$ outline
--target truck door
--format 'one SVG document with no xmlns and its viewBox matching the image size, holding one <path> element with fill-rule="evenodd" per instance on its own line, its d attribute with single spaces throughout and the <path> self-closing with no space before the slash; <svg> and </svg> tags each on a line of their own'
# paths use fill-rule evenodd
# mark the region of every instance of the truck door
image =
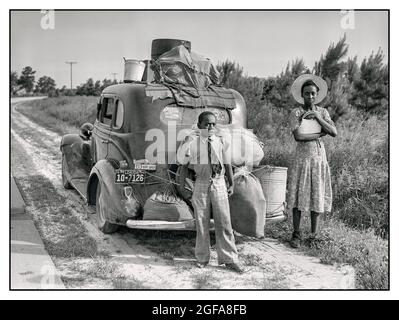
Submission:
<svg viewBox="0 0 399 320">
<path fill-rule="evenodd" d="M 117 160 L 117 161 L 124 160 L 128 160 L 128 156 L 126 152 L 127 148 L 127 143 L 128 133 L 125 133 L 123 125 L 124 123 L 124 106 L 123 101 L 119 98 L 115 96 L 114 103 L 114 112 L 111 125 L 111 129 L 110 134 L 108 146 L 108 153 L 107 158 Z"/>
<path fill-rule="evenodd" d="M 94 131 L 93 129 L 94 155 L 94 162 L 107 158 L 108 154 L 108 147 L 112 122 L 112 117 L 114 112 L 115 106 L 115 97 L 107 95 L 102 98 L 101 103 L 101 107 L 100 111 L 98 115 L 97 122 Z"/>
</svg>

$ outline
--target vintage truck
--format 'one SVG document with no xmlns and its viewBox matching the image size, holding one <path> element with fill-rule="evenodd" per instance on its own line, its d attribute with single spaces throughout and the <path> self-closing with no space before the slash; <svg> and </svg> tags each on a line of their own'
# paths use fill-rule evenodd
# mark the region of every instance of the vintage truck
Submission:
<svg viewBox="0 0 399 320">
<path fill-rule="evenodd" d="M 157 191 L 173 183 L 177 185 L 176 172 L 178 168 L 174 160 L 179 142 L 177 138 L 181 130 L 188 129 L 196 122 L 199 114 L 206 110 L 214 112 L 219 125 L 227 127 L 247 127 L 246 105 L 242 96 L 236 91 L 218 86 L 213 79 L 215 71 L 209 61 L 191 52 L 191 43 L 183 40 L 158 39 L 153 41 L 151 60 L 143 62 L 145 69 L 140 79 L 125 79 L 124 83 L 108 86 L 102 93 L 97 106 L 97 114 L 92 130 L 87 130 L 90 125 L 84 126 L 82 134 L 70 134 L 63 136 L 61 143 L 62 159 L 62 177 L 64 188 L 75 188 L 89 205 L 95 205 L 98 227 L 105 233 L 115 232 L 120 224 L 132 228 L 172 230 L 195 230 L 195 221 L 193 217 L 182 221 L 143 220 L 143 207 L 146 200 Z M 164 137 L 164 147 L 159 143 L 155 158 L 148 159 L 148 151 L 154 144 L 155 135 Z"/>
</svg>

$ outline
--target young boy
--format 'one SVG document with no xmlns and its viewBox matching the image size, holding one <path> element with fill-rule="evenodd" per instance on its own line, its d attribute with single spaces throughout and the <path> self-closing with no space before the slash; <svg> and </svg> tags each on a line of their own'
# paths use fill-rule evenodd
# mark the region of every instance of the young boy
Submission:
<svg viewBox="0 0 399 320">
<path fill-rule="evenodd" d="M 216 117 L 212 112 L 204 112 L 199 115 L 198 122 L 199 131 L 197 135 L 189 137 L 179 149 L 178 153 L 183 156 L 178 157 L 180 164 L 185 166 L 192 165 L 196 174 L 196 179 L 193 194 L 191 199 L 195 214 L 197 231 L 195 253 L 197 264 L 201 268 L 206 266 L 209 262 L 210 256 L 210 237 L 209 233 L 210 215 L 212 209 L 215 226 L 216 246 L 219 265 L 225 264 L 227 268 L 236 272 L 241 273 L 245 270 L 238 264 L 238 255 L 231 223 L 228 197 L 233 193 L 234 187 L 232 167 L 225 159 L 227 143 L 219 136 L 215 135 Z M 229 184 L 227 188 L 225 181 L 225 175 Z M 182 170 L 182 172 L 187 172 L 187 170 Z M 185 182 L 185 177 L 181 180 Z"/>
</svg>

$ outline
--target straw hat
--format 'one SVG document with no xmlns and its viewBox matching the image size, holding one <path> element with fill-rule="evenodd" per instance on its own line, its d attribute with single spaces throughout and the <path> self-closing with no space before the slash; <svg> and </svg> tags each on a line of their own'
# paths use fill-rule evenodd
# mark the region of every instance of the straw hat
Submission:
<svg viewBox="0 0 399 320">
<path fill-rule="evenodd" d="M 317 95 L 315 100 L 315 104 L 319 103 L 326 97 L 328 89 L 327 83 L 321 77 L 311 74 L 304 74 L 296 78 L 291 87 L 291 93 L 294 98 L 298 103 L 303 104 L 304 104 L 304 100 L 301 95 L 301 90 L 302 86 L 306 81 L 311 80 L 319 87 L 318 95 Z"/>
</svg>

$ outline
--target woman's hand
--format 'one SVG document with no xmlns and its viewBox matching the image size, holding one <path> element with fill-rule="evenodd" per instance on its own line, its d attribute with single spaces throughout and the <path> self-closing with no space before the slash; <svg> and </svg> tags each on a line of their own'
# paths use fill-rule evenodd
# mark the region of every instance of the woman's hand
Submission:
<svg viewBox="0 0 399 320">
<path fill-rule="evenodd" d="M 322 119 L 322 118 L 321 114 L 317 111 L 309 111 L 305 113 L 302 117 L 302 118 L 307 119 L 315 119 L 317 120 Z"/>
</svg>

